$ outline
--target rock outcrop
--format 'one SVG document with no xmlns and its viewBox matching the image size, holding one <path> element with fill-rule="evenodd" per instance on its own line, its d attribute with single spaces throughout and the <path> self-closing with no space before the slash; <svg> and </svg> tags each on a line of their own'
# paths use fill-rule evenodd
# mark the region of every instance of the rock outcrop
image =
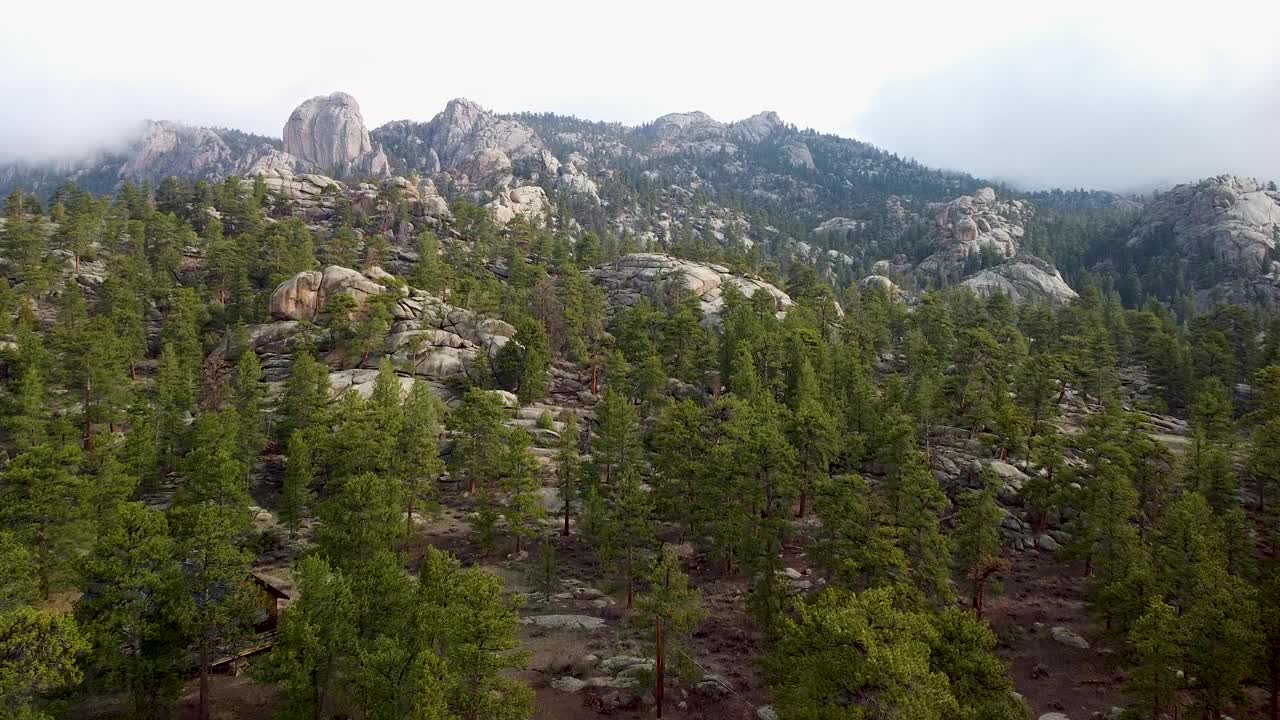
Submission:
<svg viewBox="0 0 1280 720">
<path fill-rule="evenodd" d="M 281 152 L 263 139 L 246 147 L 234 148 L 214 129 L 189 126 L 177 123 L 148 121 L 143 127 L 141 135 L 131 146 L 126 159 L 117 172 L 119 178 L 132 181 L 151 180 L 155 182 L 171 176 L 216 180 L 231 174 L 242 173 L 259 164 L 287 166 L 294 162 L 293 158 Z"/>
<path fill-rule="evenodd" d="M 794 139 L 784 142 L 775 139 L 788 127 L 775 111 L 763 111 L 745 119 L 725 124 L 700 111 L 680 113 L 671 113 L 660 117 L 641 130 L 651 145 L 648 152 L 658 157 L 678 155 L 705 156 L 716 154 L 737 155 L 740 146 L 760 145 L 771 141 L 782 142 L 778 147 L 780 159 L 794 167 L 811 169 L 815 167 L 811 151 L 804 142 Z"/>
<path fill-rule="evenodd" d="M 495 221 L 504 225 L 509 223 L 518 215 L 535 222 L 542 220 L 550 206 L 544 190 L 538 186 L 523 186 L 499 192 L 496 199 L 485 206 L 492 211 Z"/>
<path fill-rule="evenodd" d="M 520 121 L 499 116 L 470 100 L 459 98 L 451 101 L 429 122 L 396 121 L 377 129 L 374 135 L 393 148 L 406 169 L 427 174 L 449 172 L 461 184 L 499 192 L 509 189 L 523 181 L 540 182 L 550 179 L 561 190 L 599 202 L 598 187 L 587 171 L 587 158 L 575 153 L 562 163 L 533 129 Z"/>
<path fill-rule="evenodd" d="M 1273 270 L 1267 261 L 1270 252 L 1276 248 L 1280 224 L 1280 194 L 1274 185 L 1265 186 L 1252 179 L 1223 175 L 1191 184 L 1179 185 L 1158 197 L 1145 208 L 1127 245 L 1134 247 L 1150 242 L 1172 242 L 1187 255 L 1212 257 L 1236 273 L 1245 276 L 1265 275 Z"/>
<path fill-rule="evenodd" d="M 328 346 L 329 332 L 324 328 L 323 307 L 334 296 L 346 293 L 356 299 L 358 309 L 374 294 L 395 293 L 396 302 L 390 306 L 393 320 L 381 352 L 365 358 L 353 358 L 334 349 L 321 356 L 333 368 L 329 380 L 335 397 L 350 389 L 366 395 L 371 388 L 382 356 L 390 357 L 406 388 L 414 382 L 425 382 L 445 401 L 456 400 L 455 382 L 473 374 L 475 363 L 494 357 L 516 334 L 512 325 L 459 308 L 424 291 L 377 282 L 387 275 L 375 267 L 365 273 L 334 265 L 323 270 L 300 273 L 281 284 L 272 295 L 270 305 L 273 322 L 247 328 L 247 347 L 259 355 L 267 382 L 278 383 L 287 379 L 295 352 L 305 344 Z M 213 354 L 225 357 L 229 350 L 225 342 Z M 356 367 L 349 367 L 352 359 L 359 360 Z"/>
<path fill-rule="evenodd" d="M 346 93 L 336 92 L 326 96 L 313 97 L 295 109 L 284 126 L 284 150 L 322 171 L 333 171 L 343 175 L 362 175 L 385 176 L 389 174 L 389 162 L 383 150 L 373 144 L 356 100 Z"/>
<path fill-rule="evenodd" d="M 349 295 L 355 300 L 357 307 L 362 307 L 370 296 L 382 293 L 386 288 L 358 271 L 334 265 L 320 271 L 307 271 L 298 274 L 279 285 L 272 294 L 269 305 L 269 310 L 272 317 L 278 320 L 313 321 L 324 311 L 330 301 L 339 294 Z"/>
<path fill-rule="evenodd" d="M 918 265 L 918 272 L 945 282 L 957 280 L 964 275 L 969 264 L 980 252 L 984 257 L 1005 260 L 1018 254 L 1024 234 L 1024 222 L 1034 212 L 1031 204 L 1018 200 L 1001 201 L 992 188 L 982 188 L 973 195 L 960 196 L 948 202 L 929 206 L 935 216 L 930 239 L 937 251 Z"/>
<path fill-rule="evenodd" d="M 999 291 L 1016 304 L 1043 302 L 1056 306 L 1066 305 L 1078 297 L 1077 293 L 1065 283 L 1060 274 L 1054 267 L 1034 256 L 1022 255 L 1002 264 L 978 272 L 961 283 L 980 297 L 989 297 Z"/>
<path fill-rule="evenodd" d="M 607 300 L 611 309 L 632 305 L 646 297 L 653 300 L 669 295 L 688 293 L 699 299 L 704 323 L 713 326 L 718 324 L 724 301 L 723 294 L 726 286 L 734 286 L 748 298 L 761 291 L 771 297 L 773 308 L 780 318 L 794 303 L 784 291 L 756 276 L 737 274 L 723 266 L 680 259 L 670 255 L 651 253 L 637 253 L 624 256 L 612 262 L 589 271 L 590 276 L 605 290 Z"/>
<path fill-rule="evenodd" d="M 883 275 L 873 274 L 865 277 L 861 280 L 860 285 L 864 290 L 869 289 L 874 289 L 884 293 L 885 295 L 894 300 L 900 302 L 905 300 L 905 296 L 896 284 L 890 278 Z"/>
</svg>

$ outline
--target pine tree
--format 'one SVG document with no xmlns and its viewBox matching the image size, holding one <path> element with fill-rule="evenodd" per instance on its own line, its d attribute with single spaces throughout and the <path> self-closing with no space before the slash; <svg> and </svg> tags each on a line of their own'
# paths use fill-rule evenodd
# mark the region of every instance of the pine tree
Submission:
<svg viewBox="0 0 1280 720">
<path fill-rule="evenodd" d="M 1004 567 L 999 554 L 1001 546 L 999 528 L 1003 515 L 989 487 L 994 478 L 984 477 L 984 489 L 971 492 L 961 499 L 956 530 L 952 537 L 952 544 L 957 565 L 972 585 L 972 606 L 978 617 L 982 617 L 987 582 L 991 575 Z"/>
<path fill-rule="evenodd" d="M 196 390 L 194 381 L 173 343 L 167 343 L 161 351 L 157 383 L 156 430 L 158 450 L 164 470 L 171 469 L 176 462 L 180 449 L 185 419 L 194 407 Z"/>
<path fill-rule="evenodd" d="M 1280 419 L 1268 421 L 1256 427 L 1253 434 L 1248 463 L 1248 471 L 1254 482 L 1255 492 L 1258 498 L 1257 510 L 1261 512 L 1265 511 L 1268 496 L 1280 490 Z"/>
<path fill-rule="evenodd" d="M 190 450 L 179 463 L 179 473 L 183 481 L 175 502 L 190 505 L 211 502 L 243 517 L 243 524 L 247 525 L 249 500 L 248 473 L 240 459 L 240 434 L 238 416 L 232 409 L 202 413 L 190 427 Z"/>
<path fill-rule="evenodd" d="M 412 535 L 413 517 L 422 503 L 428 502 L 432 494 L 434 480 L 444 473 L 444 466 L 439 457 L 437 445 L 441 430 L 439 421 L 440 403 L 425 384 L 416 382 L 403 403 L 403 430 L 399 437 L 399 450 L 396 457 L 399 464 L 399 475 L 404 486 L 406 525 L 406 538 Z"/>
<path fill-rule="evenodd" d="M 330 392 L 327 368 L 317 360 L 311 352 L 304 350 L 295 355 L 291 373 L 285 385 L 279 408 L 280 421 L 276 426 L 278 443 L 284 444 L 295 431 L 307 429 L 319 423 L 324 418 Z"/>
<path fill-rule="evenodd" d="M 563 522 L 562 536 L 570 535 L 570 521 L 574 506 L 579 502 L 579 483 L 582 470 L 579 446 L 579 430 L 576 413 L 570 411 L 564 421 L 557 444 L 555 468 L 555 476 L 559 498 L 562 504 Z"/>
<path fill-rule="evenodd" d="M 186 592 L 194 606 L 190 619 L 190 634 L 194 639 L 200 678 L 198 706 L 198 718 L 206 720 L 210 717 L 210 673 L 215 651 L 221 646 L 233 644 L 248 633 L 256 609 L 260 606 L 259 591 L 247 581 L 251 556 L 239 546 L 246 520 L 244 511 L 222 505 L 210 499 L 175 507 L 171 512 L 176 532 L 179 556 L 182 560 Z M 243 473 L 236 469 L 235 478 L 243 478 Z"/>
<path fill-rule="evenodd" d="M 109 522 L 121 505 L 132 499 L 139 486 L 138 477 L 130 473 L 128 468 L 119 461 L 117 443 L 112 435 L 94 442 L 93 448 L 88 455 L 86 486 L 83 501 L 99 535 L 105 523 Z"/>
<path fill-rule="evenodd" d="M 502 468 L 498 488 L 502 495 L 501 507 L 509 532 L 515 537 L 515 553 L 521 552 L 522 541 L 529 541 L 540 533 L 545 512 L 538 494 L 542 484 L 537 474 L 536 463 L 529 451 L 530 441 L 528 433 L 521 428 L 506 428 L 502 448 Z"/>
<path fill-rule="evenodd" d="M 20 720 L 45 720 L 50 717 L 37 709 L 37 696 L 56 689 L 75 687 L 83 677 L 76 658 L 88 650 L 88 645 L 73 619 L 66 614 L 51 610 L 38 610 L 28 606 L 0 612 L 0 705 L 6 716 Z"/>
<path fill-rule="evenodd" d="M 95 680 L 110 689 L 123 689 L 129 692 L 137 718 L 169 717 L 186 676 L 187 640 L 183 630 L 194 607 L 184 591 L 184 580 L 164 515 L 139 503 L 126 503 L 103 519 L 99 538 L 81 564 L 85 588 L 74 613 L 93 649 L 90 659 Z"/>
<path fill-rule="evenodd" d="M 797 602 L 795 617 L 782 618 L 774 647 L 766 662 L 772 696 L 781 718 L 835 718 L 856 717 L 864 707 L 876 707 L 883 716 L 931 720 L 956 717 L 959 709 L 947 676 L 931 667 L 930 648 L 936 635 L 926 618 L 897 608 L 897 588 L 887 587 L 856 594 L 829 588 L 811 600 Z M 850 705 L 850 697 L 858 697 L 858 706 Z"/>
<path fill-rule="evenodd" d="M 551 363 L 551 352 L 546 331 L 542 324 L 531 318 L 524 318 L 517 325 L 516 339 L 523 347 L 521 370 L 517 386 L 517 395 L 522 403 L 526 404 L 544 397 L 547 392 L 547 376 Z"/>
<path fill-rule="evenodd" d="M 393 477 L 366 473 L 345 478 L 317 508 L 317 516 L 320 522 L 316 535 L 317 543 L 322 553 L 336 568 L 346 570 L 365 564 L 390 551 L 397 539 L 402 537 L 400 485 Z"/>
<path fill-rule="evenodd" d="M 612 490 L 612 521 L 616 529 L 614 533 L 619 549 L 617 560 L 619 573 L 623 576 L 627 591 L 626 607 L 630 609 L 634 602 L 634 582 L 638 576 L 644 554 L 655 539 L 655 528 L 651 494 L 642 487 L 638 471 L 628 468 L 615 478 L 616 485 Z"/>
<path fill-rule="evenodd" d="M 1183 687 L 1178 668 L 1183 667 L 1186 638 L 1175 608 L 1155 598 L 1129 632 L 1128 644 L 1135 661 L 1126 688 L 1129 694 L 1134 697 L 1145 717 L 1160 718 L 1165 709 L 1172 709 L 1174 717 L 1178 716 L 1178 691 Z"/>
<path fill-rule="evenodd" d="M 674 649 L 679 652 L 677 666 L 682 669 L 681 674 L 692 677 L 697 668 L 689 661 L 685 641 L 699 626 L 706 616 L 701 590 L 690 586 L 689 578 L 682 570 L 679 557 L 674 547 L 664 544 L 653 564 L 648 576 L 648 591 L 640 595 L 635 602 L 637 612 L 635 616 L 640 626 L 646 629 L 652 629 L 657 622 L 661 621 L 664 640 L 663 654 L 670 657 L 670 650 Z"/>
<path fill-rule="evenodd" d="M 870 487 L 860 475 L 850 474 L 821 480 L 815 486 L 815 511 L 822 523 L 816 528 L 812 555 L 816 565 L 827 574 L 833 586 L 855 591 L 860 591 L 888 583 L 906 574 L 906 558 L 896 544 L 892 529 L 882 524 L 882 510 Z"/>
<path fill-rule="evenodd" d="M 76 553 L 77 541 L 86 523 L 83 504 L 84 480 L 78 474 L 81 455 L 77 445 L 52 440 L 33 447 L 10 461 L 0 478 L 0 518 L 32 550 L 40 596 L 47 599 L 55 588 L 60 587 Z"/>
<path fill-rule="evenodd" d="M 440 255 L 440 242 L 433 232 L 424 231 L 418 235 L 417 248 L 419 259 L 410 277 L 410 285 L 438 295 L 447 286 L 448 276 L 448 268 L 442 261 Z"/>
<path fill-rule="evenodd" d="M 904 454 L 903 460 L 890 474 L 888 488 L 891 523 L 898 543 L 908 564 L 911 583 L 940 605 L 951 598 L 949 570 L 951 563 L 947 542 L 939 530 L 940 514 L 946 506 L 946 498 L 937 482 L 927 470 L 920 452 L 913 450 Z"/>
<path fill-rule="evenodd" d="M 357 649 L 354 615 L 354 593 L 349 579 L 334 569 L 321 557 L 308 556 L 301 561 L 295 571 L 299 596 L 282 614 L 279 633 L 263 672 L 264 679 L 277 683 L 281 689 L 281 716 L 290 720 L 310 720 L 327 715 L 345 686 L 343 675 Z"/>
<path fill-rule="evenodd" d="M 791 403 L 791 411 L 788 431 L 791 442 L 796 451 L 801 488 L 798 516 L 802 518 L 806 515 L 807 500 L 812 491 L 814 482 L 827 475 L 830 462 L 837 449 L 837 437 L 834 421 L 820 401 L 817 379 L 808 360 L 802 358 Z"/>
<path fill-rule="evenodd" d="M 295 538 L 308 512 L 314 496 L 315 470 L 312 447 L 314 442 L 307 431 L 298 430 L 291 435 L 287 443 L 285 473 L 281 494 L 280 518 L 289 532 L 291 538 Z"/>
<path fill-rule="evenodd" d="M 420 568 L 417 602 L 422 611 L 422 626 L 447 666 L 448 709 L 463 720 L 498 718 L 505 720 L 528 720 L 532 715 L 532 691 L 504 676 L 506 670 L 523 665 L 524 654 L 519 651 L 517 607 L 505 595 L 501 578 L 478 569 L 462 570 L 456 559 L 434 548 L 429 548 Z"/>
<path fill-rule="evenodd" d="M 596 416 L 598 427 L 592 438 L 592 464 L 598 481 L 608 485 L 618 476 L 635 468 L 640 459 L 639 418 L 636 409 L 612 384 L 597 407 Z"/>
<path fill-rule="evenodd" d="M 457 433 L 457 438 L 450 462 L 452 472 L 465 477 L 469 486 L 469 491 L 472 495 L 480 488 L 496 482 L 499 475 L 498 458 L 493 449 L 499 447 L 506 415 L 502 402 L 496 394 L 472 387 L 464 397 L 462 405 L 449 415 L 449 427 Z"/>
<path fill-rule="evenodd" d="M 658 414 L 649 442 L 654 451 L 653 464 L 656 472 L 651 481 L 654 487 L 656 504 L 662 517 L 680 523 L 686 535 L 695 536 L 708 516 L 714 515 L 715 508 L 700 505 L 698 501 L 707 495 L 699 487 L 708 474 L 706 466 L 710 450 L 704 437 L 704 410 L 689 399 L 667 404 Z"/>
<path fill-rule="evenodd" d="M 23 371 L 17 386 L 15 411 L 4 421 L 17 451 L 25 451 L 38 445 L 46 439 L 49 420 L 48 392 L 42 375 L 38 367 L 30 366 Z"/>
<path fill-rule="evenodd" d="M 233 397 L 238 429 L 238 459 L 249 471 L 267 442 L 266 422 L 262 412 L 262 406 L 265 396 L 265 390 L 262 384 L 262 371 L 256 355 L 252 350 L 245 350 L 237 363 L 233 388 Z"/>
<path fill-rule="evenodd" d="M 27 548 L 10 532 L 0 531 L 0 612 L 35 603 L 39 598 L 38 582 L 35 571 L 35 565 Z"/>
<path fill-rule="evenodd" d="M 955 717 L 970 720 L 1025 720 L 1026 710 L 1022 700 L 1015 698 L 1005 666 L 996 653 L 997 639 L 991 628 L 975 615 L 956 608 L 948 608 L 939 613 L 928 614 L 928 620 L 934 632 L 929 635 L 931 669 L 946 676 L 950 685 L 950 691 L 960 709 Z"/>
</svg>

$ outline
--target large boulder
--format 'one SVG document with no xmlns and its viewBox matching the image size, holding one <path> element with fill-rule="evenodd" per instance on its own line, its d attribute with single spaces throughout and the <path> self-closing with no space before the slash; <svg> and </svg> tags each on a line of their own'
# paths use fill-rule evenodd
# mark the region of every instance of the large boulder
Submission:
<svg viewBox="0 0 1280 720">
<path fill-rule="evenodd" d="M 373 144 L 356 100 L 346 93 L 336 92 L 326 96 L 317 96 L 306 101 L 293 111 L 283 129 L 284 150 L 321 170 L 330 170 L 348 175 L 355 174 L 382 176 L 389 174 L 389 163 L 383 150 Z"/>
<path fill-rule="evenodd" d="M 1057 306 L 1067 305 L 1079 295 L 1069 287 L 1054 267 L 1034 256 L 1023 255 L 991 268 L 980 271 L 961 283 L 980 297 L 989 297 L 999 291 L 1016 304 L 1042 302 Z"/>
<path fill-rule="evenodd" d="M 492 212 L 494 219 L 499 223 L 505 225 L 512 221 L 516 216 L 523 216 L 527 219 L 536 221 L 542 219 L 550 208 L 550 204 L 543 189 L 539 186 L 531 185 L 502 191 L 495 200 L 486 205 Z"/>
<path fill-rule="evenodd" d="M 348 294 L 354 298 L 358 307 L 363 305 L 370 296 L 384 292 L 385 287 L 357 271 L 335 265 L 327 267 L 322 271 L 304 271 L 281 283 L 272 294 L 269 307 L 272 318 L 280 320 L 312 321 L 322 313 L 330 300 L 338 294 Z"/>
<path fill-rule="evenodd" d="M 710 325 L 718 324 L 724 301 L 723 296 L 724 288 L 731 285 L 749 297 L 761 292 L 771 296 L 772 306 L 780 318 L 794 303 L 784 291 L 756 276 L 735 273 L 723 266 L 680 259 L 670 255 L 651 253 L 636 253 L 621 257 L 589 272 L 590 276 L 605 290 L 610 309 L 633 305 L 642 298 L 658 299 L 668 294 L 690 294 L 699 300 L 704 323 Z"/>
</svg>

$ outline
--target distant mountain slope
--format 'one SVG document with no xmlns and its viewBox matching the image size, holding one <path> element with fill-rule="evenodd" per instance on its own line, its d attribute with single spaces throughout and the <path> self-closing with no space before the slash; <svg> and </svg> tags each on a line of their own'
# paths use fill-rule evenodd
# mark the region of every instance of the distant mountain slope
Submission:
<svg viewBox="0 0 1280 720">
<path fill-rule="evenodd" d="M 691 258 L 755 254 L 781 266 L 802 259 L 843 285 L 865 282 L 868 273 L 905 286 L 955 283 L 988 269 L 986 289 L 1014 277 L 1031 288 L 1050 288 L 1058 302 L 1069 296 L 1057 283 L 1100 274 L 1132 304 L 1151 293 L 1168 302 L 1182 296 L 1199 305 L 1218 300 L 1272 303 L 1280 299 L 1280 275 L 1274 270 L 1277 194 L 1268 185 L 1227 176 L 1175 188 L 1149 201 L 1091 190 L 1020 192 L 961 173 L 934 169 L 860 141 L 796 128 L 770 110 L 728 123 L 698 111 L 667 114 L 636 127 L 547 113 L 496 114 L 467 99 L 454 99 L 431 120 L 401 120 L 368 130 L 353 96 L 337 92 L 303 101 L 284 124 L 281 140 L 220 128 L 198 128 L 164 121 L 144 123 L 127 148 L 68 163 L 0 165 L 0 195 L 20 186 L 45 196 L 68 180 L 98 193 L 111 192 L 127 182 L 155 184 L 169 175 L 214 182 L 230 175 L 266 175 L 272 188 L 324 186 L 324 180 L 298 182 L 294 177 L 307 172 L 352 182 L 407 176 L 407 185 L 447 202 L 462 199 L 492 208 L 500 224 L 520 215 L 540 217 L 574 237 L 591 232 L 636 250 L 671 250 Z M 995 271 L 991 264 L 1015 260 L 1018 266 Z M 944 223 L 936 214 L 961 202 Z"/>
</svg>

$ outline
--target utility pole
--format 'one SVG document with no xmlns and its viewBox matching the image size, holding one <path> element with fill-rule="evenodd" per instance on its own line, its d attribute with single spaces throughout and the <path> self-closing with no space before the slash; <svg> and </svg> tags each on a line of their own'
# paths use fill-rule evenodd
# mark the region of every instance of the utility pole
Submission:
<svg viewBox="0 0 1280 720">
<path fill-rule="evenodd" d="M 656 662 L 655 685 L 656 717 L 662 719 L 664 684 L 665 660 L 664 655 L 662 634 L 663 620 L 660 614 L 656 619 Z"/>
</svg>

